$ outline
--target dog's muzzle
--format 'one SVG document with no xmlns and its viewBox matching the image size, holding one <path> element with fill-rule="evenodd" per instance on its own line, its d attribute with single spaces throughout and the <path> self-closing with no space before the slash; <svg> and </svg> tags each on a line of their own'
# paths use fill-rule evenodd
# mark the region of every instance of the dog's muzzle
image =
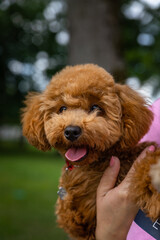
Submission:
<svg viewBox="0 0 160 240">
<path fill-rule="evenodd" d="M 80 136 L 82 132 L 81 128 L 78 126 L 70 126 L 66 127 L 64 131 L 64 135 L 66 138 L 68 140 L 72 142 L 78 139 Z"/>
</svg>

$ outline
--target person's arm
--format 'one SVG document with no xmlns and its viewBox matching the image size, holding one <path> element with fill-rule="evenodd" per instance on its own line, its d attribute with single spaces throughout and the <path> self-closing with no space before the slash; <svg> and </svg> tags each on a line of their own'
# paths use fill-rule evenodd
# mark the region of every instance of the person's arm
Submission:
<svg viewBox="0 0 160 240">
<path fill-rule="evenodd" d="M 139 209 L 135 204 L 131 201 L 128 189 L 129 184 L 129 180 L 134 170 L 134 164 L 128 173 L 126 177 L 121 184 L 114 188 L 120 167 L 120 160 L 116 157 L 112 157 L 110 162 L 110 166 L 106 169 L 101 180 L 97 190 L 97 220 L 96 233 L 95 231 L 96 236 L 96 240 L 126 240 L 127 235 L 131 225 Z M 150 146 L 143 151 L 136 161 L 139 161 L 145 157 L 146 151 L 153 151 L 155 150 L 154 146 Z"/>
</svg>

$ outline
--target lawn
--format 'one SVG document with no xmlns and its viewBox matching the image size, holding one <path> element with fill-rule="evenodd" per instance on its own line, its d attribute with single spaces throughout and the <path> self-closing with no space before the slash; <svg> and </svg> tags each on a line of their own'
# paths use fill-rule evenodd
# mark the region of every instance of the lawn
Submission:
<svg viewBox="0 0 160 240">
<path fill-rule="evenodd" d="M 56 152 L 45 153 L 41 153 L 25 143 L 22 147 L 19 143 L 0 143 L 0 239 L 3 240 L 58 240 L 67 240 L 68 238 L 61 229 L 58 229 L 56 225 L 56 220 L 54 210 L 57 197 L 57 192 L 58 180 L 64 161 Z"/>
</svg>

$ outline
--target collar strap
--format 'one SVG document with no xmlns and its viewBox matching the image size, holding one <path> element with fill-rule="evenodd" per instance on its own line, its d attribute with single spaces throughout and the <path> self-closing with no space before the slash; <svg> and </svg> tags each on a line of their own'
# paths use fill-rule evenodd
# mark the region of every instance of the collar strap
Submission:
<svg viewBox="0 0 160 240">
<path fill-rule="evenodd" d="M 73 164 L 72 166 L 67 159 L 66 162 L 67 166 L 66 170 L 70 170 L 71 171 L 75 168 Z"/>
</svg>

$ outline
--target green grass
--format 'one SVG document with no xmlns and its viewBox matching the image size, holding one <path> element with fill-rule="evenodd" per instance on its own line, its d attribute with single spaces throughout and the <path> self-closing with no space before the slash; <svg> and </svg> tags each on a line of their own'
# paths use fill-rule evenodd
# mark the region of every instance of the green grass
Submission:
<svg viewBox="0 0 160 240">
<path fill-rule="evenodd" d="M 56 223 L 56 218 L 54 212 L 55 205 L 57 197 L 57 189 L 60 172 L 64 162 L 56 152 L 45 153 L 41 153 L 26 144 L 22 146 L 16 143 L 0 143 L 0 240 L 7 240 L 64 240 L 68 239 L 62 230 L 57 228 Z"/>
</svg>

